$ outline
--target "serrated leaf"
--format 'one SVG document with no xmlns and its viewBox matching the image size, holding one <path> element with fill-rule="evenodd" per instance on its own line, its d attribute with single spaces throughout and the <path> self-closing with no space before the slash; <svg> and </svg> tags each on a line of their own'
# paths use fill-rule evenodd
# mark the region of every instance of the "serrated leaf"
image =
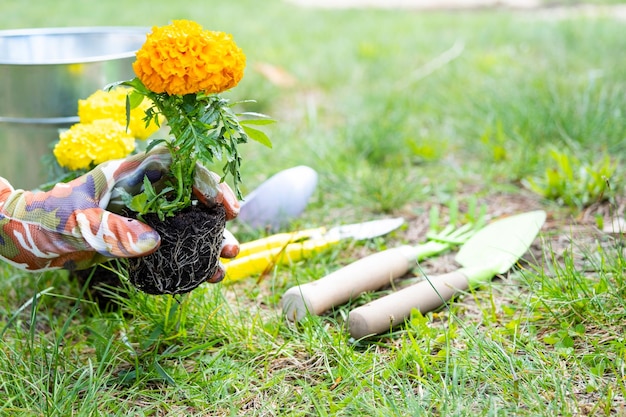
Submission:
<svg viewBox="0 0 626 417">
<path fill-rule="evenodd" d="M 150 198 L 156 197 L 156 193 L 153 186 L 148 177 L 149 176 L 144 176 L 143 181 L 144 189 L 144 193 Z"/>
<path fill-rule="evenodd" d="M 250 126 L 242 125 L 243 129 L 249 138 L 258 142 L 268 147 L 268 148 L 272 148 L 272 144 L 270 139 L 265 133 L 260 130 L 249 127 Z"/>
<path fill-rule="evenodd" d="M 124 189 L 120 187 L 115 190 L 119 193 L 121 201 L 126 205 L 132 204 L 131 203 L 133 196 Z"/>
<path fill-rule="evenodd" d="M 146 194 L 144 193 L 140 193 L 131 198 L 129 202 L 126 202 L 126 205 L 132 210 L 136 212 L 141 213 L 145 208 L 147 204 L 148 198 Z"/>
</svg>

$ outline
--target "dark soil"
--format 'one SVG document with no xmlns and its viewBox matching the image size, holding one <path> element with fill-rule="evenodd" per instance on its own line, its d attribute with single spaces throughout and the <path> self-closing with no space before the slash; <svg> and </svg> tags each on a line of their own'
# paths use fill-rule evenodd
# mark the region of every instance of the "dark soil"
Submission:
<svg viewBox="0 0 626 417">
<path fill-rule="evenodd" d="M 182 294 L 192 291 L 204 282 L 214 282 L 213 277 L 219 265 L 219 259 L 225 226 L 225 210 L 221 204 L 211 209 L 201 205 L 193 205 L 174 216 L 160 221 L 156 215 L 144 215 L 144 221 L 158 231 L 161 237 L 161 247 L 154 253 L 145 257 L 128 259 L 128 270 L 130 282 L 139 289 L 149 294 Z"/>
<path fill-rule="evenodd" d="M 128 260 L 128 272 L 131 284 L 148 294 L 181 294 L 191 291 L 204 282 L 218 282 L 222 277 L 216 280 L 212 280 L 218 266 L 225 223 L 225 211 L 222 205 L 212 208 L 193 206 L 173 217 L 161 222 L 156 215 L 146 215 L 144 220 L 158 231 L 162 239 L 161 246 L 156 253 L 146 257 Z M 124 266 L 124 261 L 105 267 L 100 265 L 84 270 L 72 271 L 71 276 L 82 286 L 88 284 L 87 295 L 103 309 L 113 307 L 115 297 L 125 297 L 125 284 L 114 270 Z M 131 218 L 132 213 L 123 213 Z"/>
</svg>

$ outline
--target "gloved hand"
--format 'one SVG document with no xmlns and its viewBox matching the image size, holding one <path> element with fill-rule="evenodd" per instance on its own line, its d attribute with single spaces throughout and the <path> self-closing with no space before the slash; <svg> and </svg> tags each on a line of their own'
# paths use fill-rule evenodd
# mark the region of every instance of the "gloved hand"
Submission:
<svg viewBox="0 0 626 417">
<path fill-rule="evenodd" d="M 112 258 L 120 258 L 144 256 L 153 252 L 161 245 L 158 233 L 142 222 L 115 214 L 124 206 L 121 202 L 121 189 L 132 195 L 141 192 L 145 175 L 156 187 L 171 163 L 169 151 L 163 147 L 156 147 L 148 153 L 141 153 L 125 159 L 106 162 L 71 182 L 57 184 L 48 192 L 16 190 L 4 179 L 0 177 L 0 258 L 19 268 L 31 271 L 39 271 L 63 268 L 73 270 L 84 269 Z M 225 183 L 219 183 L 219 176 L 198 164 L 193 192 L 203 204 L 222 203 L 226 209 L 227 220 L 233 220 L 239 213 L 239 203 L 230 187 Z M 226 231 L 221 256 L 230 259 L 238 254 L 239 244 L 231 234 Z"/>
</svg>

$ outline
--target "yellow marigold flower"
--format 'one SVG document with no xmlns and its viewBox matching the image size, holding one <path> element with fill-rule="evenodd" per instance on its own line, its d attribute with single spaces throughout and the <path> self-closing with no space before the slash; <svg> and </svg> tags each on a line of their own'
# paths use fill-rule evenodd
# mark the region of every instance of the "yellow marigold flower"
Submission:
<svg viewBox="0 0 626 417">
<path fill-rule="evenodd" d="M 126 126 L 126 97 L 129 90 L 122 87 L 118 87 L 108 91 L 98 90 L 91 95 L 86 99 L 78 101 L 78 115 L 81 123 L 89 123 L 99 119 L 112 119 L 125 126 Z M 130 111 L 130 120 L 128 126 L 131 135 L 138 139 L 146 139 L 160 128 L 153 121 L 146 127 L 144 119 L 146 111 L 153 103 L 145 97 L 141 104 Z"/>
<path fill-rule="evenodd" d="M 60 139 L 54 148 L 53 152 L 59 164 L 71 170 L 86 169 L 106 161 L 125 157 L 135 149 L 135 138 L 126 132 L 125 126 L 112 119 L 99 119 L 89 123 L 78 123 L 60 134 Z"/>
<path fill-rule="evenodd" d="M 133 68 L 137 76 L 147 88 L 156 93 L 166 93 L 172 95 L 182 95 L 201 92 L 208 94 L 219 93 L 236 86 L 243 76 L 245 65 L 245 54 L 235 43 L 231 35 L 221 32 L 204 30 L 198 23 L 186 20 L 176 20 L 170 25 L 153 28 L 142 47 L 138 50 Z"/>
</svg>

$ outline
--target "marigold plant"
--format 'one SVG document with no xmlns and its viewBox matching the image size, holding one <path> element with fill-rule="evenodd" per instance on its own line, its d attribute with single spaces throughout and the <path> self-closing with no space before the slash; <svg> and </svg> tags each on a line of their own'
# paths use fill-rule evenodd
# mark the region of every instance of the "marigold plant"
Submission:
<svg viewBox="0 0 626 417">
<path fill-rule="evenodd" d="M 135 148 L 135 138 L 127 132 L 125 126 L 112 119 L 99 119 L 89 123 L 77 123 L 65 131 L 61 132 L 59 142 L 55 145 L 53 153 L 60 165 L 71 170 L 89 169 L 96 165 L 109 160 L 123 158 L 130 154 Z"/>
<path fill-rule="evenodd" d="M 172 215 L 190 205 L 195 166 L 198 162 L 210 169 L 215 170 L 211 165 L 217 161 L 224 161 L 222 180 L 231 177 L 236 194 L 241 197 L 239 186 L 241 158 L 237 147 L 251 138 L 271 147 L 271 143 L 265 133 L 248 125 L 272 123 L 266 116 L 254 113 L 242 113 L 246 120 L 239 120 L 238 115 L 233 112 L 231 103 L 218 94 L 237 85 L 243 76 L 246 60 L 245 56 L 229 34 L 205 30 L 197 23 L 186 20 L 175 20 L 169 25 L 153 28 L 142 47 L 138 50 L 133 67 L 137 77 L 132 80 L 114 84 L 130 87 L 134 90 L 128 97 L 128 108 L 133 109 L 140 105 L 146 97 L 152 103 L 146 112 L 146 122 L 163 116 L 170 130 L 171 138 L 151 141 L 148 149 L 159 144 L 167 145 L 172 155 L 170 186 L 156 193 L 147 183 L 145 193 L 127 199 L 127 206 L 140 213 L 158 213 L 161 218 Z"/>
</svg>

